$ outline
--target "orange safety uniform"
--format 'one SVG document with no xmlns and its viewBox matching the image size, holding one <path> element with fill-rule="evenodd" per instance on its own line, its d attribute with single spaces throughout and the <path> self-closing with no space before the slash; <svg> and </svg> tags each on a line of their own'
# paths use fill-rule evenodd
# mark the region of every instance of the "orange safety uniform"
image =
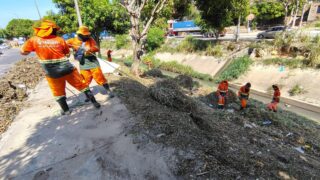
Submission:
<svg viewBox="0 0 320 180">
<path fill-rule="evenodd" d="M 108 50 L 107 53 L 108 61 L 111 62 L 112 62 L 112 55 L 111 57 L 112 50 Z"/>
<path fill-rule="evenodd" d="M 88 89 L 87 85 L 83 82 L 82 78 L 75 68 L 68 60 L 65 56 L 69 53 L 69 49 L 66 43 L 63 38 L 54 35 L 50 35 L 53 29 L 49 29 L 55 26 L 50 21 L 44 21 L 41 27 L 35 29 L 35 36 L 26 41 L 21 50 L 22 53 L 26 53 L 30 52 L 35 51 L 37 55 L 42 66 L 46 73 L 46 78 L 53 95 L 56 99 L 60 99 L 61 97 L 65 97 L 66 93 L 65 91 L 66 83 L 67 82 L 80 91 L 84 91 Z"/>
<path fill-rule="evenodd" d="M 277 87 L 274 91 L 273 99 L 271 103 L 268 105 L 268 109 L 271 110 L 275 111 L 275 112 L 277 111 L 277 107 L 280 101 L 280 97 L 281 95 L 279 87 L 278 89 Z"/>
<path fill-rule="evenodd" d="M 239 97 L 241 102 L 241 106 L 242 108 L 246 108 L 247 107 L 247 103 L 249 96 L 250 89 L 248 88 L 246 87 L 248 86 L 242 86 L 239 91 L 238 93 L 238 97 Z"/>
<path fill-rule="evenodd" d="M 218 98 L 218 106 L 220 107 L 224 107 L 225 105 L 225 101 L 226 101 L 225 99 L 227 95 L 228 91 L 228 81 L 223 81 L 219 84 L 217 92 Z"/>
<path fill-rule="evenodd" d="M 94 39 L 93 38 L 89 38 L 85 43 L 85 47 L 87 50 L 86 54 L 85 52 L 84 60 L 85 60 L 84 64 L 80 64 L 80 72 L 84 79 L 84 81 L 86 85 L 90 85 L 90 84 L 93 78 L 99 85 L 103 85 L 107 83 L 107 79 L 104 76 L 100 67 L 99 63 L 97 59 L 93 54 L 94 53 L 99 51 L 99 49 Z M 76 37 L 71 39 L 67 40 L 67 45 L 75 51 L 76 51 L 81 47 L 83 42 Z"/>
</svg>

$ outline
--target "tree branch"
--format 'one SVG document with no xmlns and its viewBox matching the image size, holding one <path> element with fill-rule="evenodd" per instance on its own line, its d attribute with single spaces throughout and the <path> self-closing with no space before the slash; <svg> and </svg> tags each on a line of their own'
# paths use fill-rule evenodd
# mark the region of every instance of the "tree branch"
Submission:
<svg viewBox="0 0 320 180">
<path fill-rule="evenodd" d="M 151 25 L 154 21 L 155 20 L 155 16 L 158 15 L 159 12 L 163 9 L 164 5 L 167 1 L 168 0 L 160 0 L 156 5 L 153 10 L 151 14 L 150 18 L 145 27 L 142 33 L 141 34 L 141 38 L 142 38 L 147 35 L 148 30 L 149 30 Z"/>
<path fill-rule="evenodd" d="M 150 0 L 143 0 L 143 1 L 139 9 L 140 15 L 141 13 L 141 12 L 145 6 L 149 1 Z"/>
</svg>

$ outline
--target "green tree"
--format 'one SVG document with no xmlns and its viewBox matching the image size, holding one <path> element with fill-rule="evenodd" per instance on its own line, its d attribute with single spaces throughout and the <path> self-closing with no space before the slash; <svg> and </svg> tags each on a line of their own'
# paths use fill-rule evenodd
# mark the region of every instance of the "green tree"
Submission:
<svg viewBox="0 0 320 180">
<path fill-rule="evenodd" d="M 202 28 L 203 29 L 208 30 L 213 29 L 216 33 L 216 37 L 218 37 L 218 32 L 222 30 L 227 26 L 231 25 L 232 23 L 233 18 L 232 9 L 232 5 L 231 1 L 219 0 L 196 0 L 196 5 L 200 12 L 201 18 L 202 19 L 197 19 L 197 24 L 201 26 Z"/>
<path fill-rule="evenodd" d="M 231 3 L 232 3 L 232 7 L 233 17 L 238 19 L 237 22 L 236 40 L 237 41 L 239 40 L 240 28 L 242 18 L 246 17 L 248 15 L 249 9 L 249 0 L 232 0 Z"/>
<path fill-rule="evenodd" d="M 6 28 L 6 33 L 9 38 L 18 37 L 23 37 L 27 38 L 33 35 L 33 29 L 32 27 L 34 23 L 32 20 L 26 19 L 12 19 L 8 24 Z"/>
<path fill-rule="evenodd" d="M 162 11 L 169 0 L 124 0 L 122 5 L 129 15 L 130 17 L 131 26 L 130 31 L 130 35 L 132 40 L 133 50 L 133 62 L 131 70 L 135 75 L 139 75 L 139 68 L 141 60 L 142 50 L 142 45 L 145 41 L 150 28 L 155 22 L 158 18 L 158 16 Z M 148 10 L 148 7 L 152 7 L 151 10 L 152 11 Z"/>
<path fill-rule="evenodd" d="M 281 21 L 283 21 L 283 20 L 285 16 L 285 10 L 283 4 L 279 2 L 273 2 L 265 1 L 263 2 L 255 4 L 257 11 L 256 17 L 259 24 L 263 24 Z"/>
<path fill-rule="evenodd" d="M 100 47 L 100 33 L 105 30 L 111 33 L 117 33 L 121 34 L 126 33 L 130 25 L 128 20 L 128 16 L 124 10 L 120 6 L 119 1 L 115 1 L 110 2 L 106 0 L 79 0 L 79 6 L 83 24 L 89 27 L 91 31 L 93 37 Z M 60 12 L 57 14 L 50 12 L 47 17 L 48 18 L 55 20 L 65 33 L 69 33 L 74 32 L 78 29 L 78 23 L 74 3 L 74 1 L 66 0 L 53 0 Z"/>
<path fill-rule="evenodd" d="M 0 29 L 0 38 L 7 38 L 7 33 L 5 29 Z"/>
</svg>

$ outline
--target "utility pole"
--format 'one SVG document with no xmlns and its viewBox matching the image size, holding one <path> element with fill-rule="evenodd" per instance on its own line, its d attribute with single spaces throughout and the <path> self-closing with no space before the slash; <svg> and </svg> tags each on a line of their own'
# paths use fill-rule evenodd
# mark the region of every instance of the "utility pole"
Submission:
<svg viewBox="0 0 320 180">
<path fill-rule="evenodd" d="M 82 21 L 79 8 L 78 4 L 78 0 L 74 0 L 75 6 L 75 7 L 77 14 L 79 26 L 82 26 Z"/>
<path fill-rule="evenodd" d="M 41 19 L 41 15 L 38 7 L 37 0 L 34 0 L 35 5 L 39 16 L 40 21 Z"/>
</svg>

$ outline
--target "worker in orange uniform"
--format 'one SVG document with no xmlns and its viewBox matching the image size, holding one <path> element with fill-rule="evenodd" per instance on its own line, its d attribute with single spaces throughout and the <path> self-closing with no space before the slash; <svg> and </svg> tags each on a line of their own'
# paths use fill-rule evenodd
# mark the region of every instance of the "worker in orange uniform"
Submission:
<svg viewBox="0 0 320 180">
<path fill-rule="evenodd" d="M 83 79 L 76 69 L 69 61 L 66 57 L 66 55 L 69 55 L 69 48 L 65 41 L 60 37 L 56 35 L 60 28 L 52 21 L 46 20 L 40 23 L 42 24 L 38 27 L 34 28 L 35 36 L 26 41 L 21 50 L 21 55 L 27 55 L 31 52 L 35 51 L 39 59 L 39 61 L 46 74 L 46 79 L 53 94 L 60 106 L 62 110 L 63 115 L 72 113 L 71 112 L 66 101 L 66 94 L 65 90 L 66 86 L 66 81 L 78 90 L 85 93 L 87 97 L 93 104 L 96 108 L 100 108 L 100 104 L 96 100 L 92 93 L 88 87 L 84 82 L 83 84 Z"/>
<path fill-rule="evenodd" d="M 84 77 L 85 83 L 89 86 L 93 78 L 99 85 L 100 85 L 104 87 L 106 90 L 110 98 L 114 98 L 114 95 L 110 89 L 109 85 L 106 79 L 103 74 L 96 56 L 95 57 L 95 53 L 99 51 L 99 49 L 94 39 L 90 36 L 91 34 L 88 27 L 85 26 L 81 26 L 77 32 L 77 37 L 67 40 L 67 45 L 75 51 L 75 57 L 80 63 L 80 72 L 83 77 Z"/>
<path fill-rule="evenodd" d="M 241 87 L 238 93 L 238 96 L 241 102 L 241 106 L 240 110 L 242 110 L 246 108 L 247 106 L 247 102 L 249 98 L 250 89 L 251 87 L 251 83 L 247 83 L 247 84 Z"/>
<path fill-rule="evenodd" d="M 225 80 L 221 82 L 220 83 L 218 87 L 217 93 L 218 97 L 218 109 L 223 109 L 225 106 L 226 97 L 228 92 L 228 81 Z"/>
<path fill-rule="evenodd" d="M 111 53 L 112 55 L 112 50 L 108 50 L 107 53 L 108 61 L 111 62 L 112 62 L 112 57 Z"/>
<path fill-rule="evenodd" d="M 279 87 L 277 85 L 273 85 L 272 87 L 274 91 L 274 93 L 272 101 L 268 106 L 268 109 L 271 111 L 277 112 L 277 108 L 278 104 L 280 101 L 280 97 L 281 95 Z"/>
</svg>

